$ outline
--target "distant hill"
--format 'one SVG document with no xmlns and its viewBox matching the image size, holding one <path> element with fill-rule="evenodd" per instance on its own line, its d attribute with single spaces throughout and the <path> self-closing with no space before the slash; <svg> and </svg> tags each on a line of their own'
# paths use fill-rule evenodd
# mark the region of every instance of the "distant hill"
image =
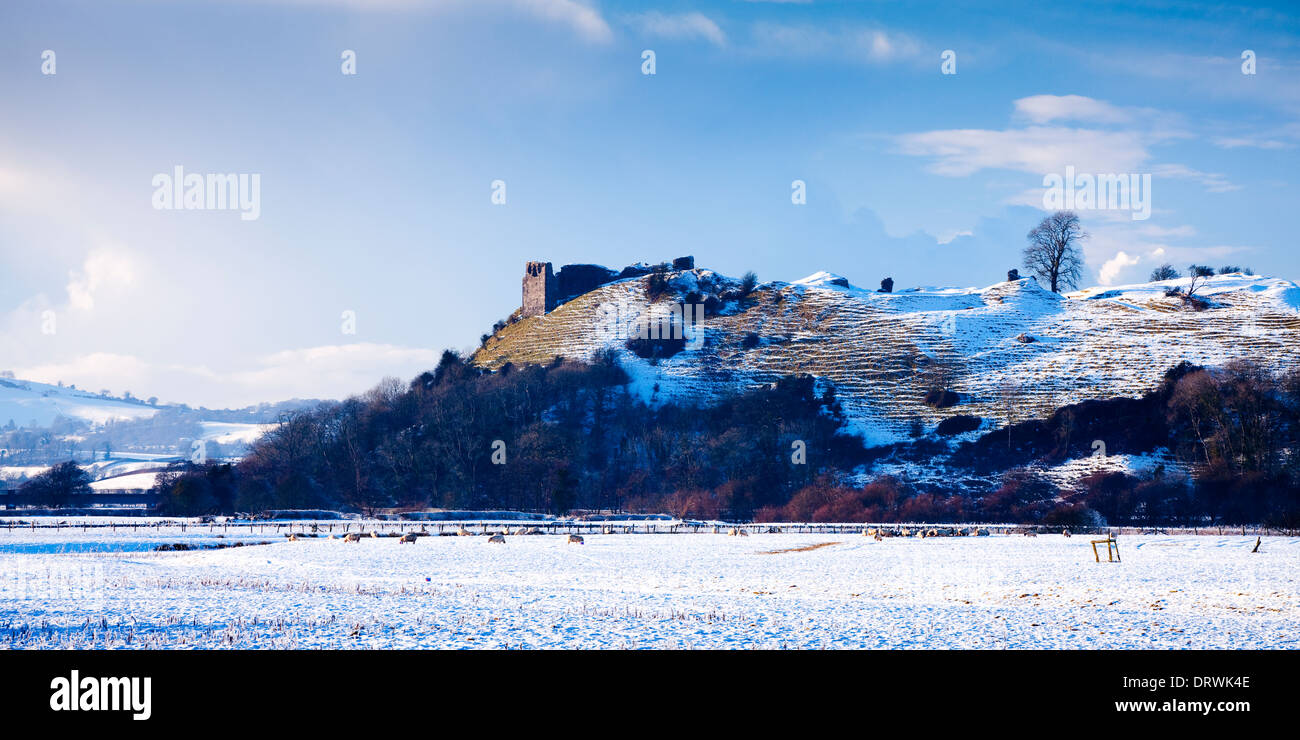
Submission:
<svg viewBox="0 0 1300 740">
<path fill-rule="evenodd" d="M 94 424 L 102 424 L 113 421 L 149 418 L 157 414 L 159 409 L 144 402 L 108 397 L 67 387 L 0 377 L 0 427 L 11 421 L 18 427 L 47 427 L 58 418 L 81 420 Z"/>
<path fill-rule="evenodd" d="M 278 422 L 283 413 L 316 407 L 318 400 L 295 400 L 261 404 L 240 409 L 208 409 L 176 404 L 152 404 L 134 399 L 109 397 L 71 388 L 0 376 L 0 479 L 15 479 L 33 475 L 52 463 L 72 458 L 92 468 L 96 477 L 119 475 L 130 470 L 130 463 L 141 461 L 157 466 L 175 459 L 191 459 L 200 442 L 207 457 L 232 459 L 240 457 L 251 443 Z"/>
</svg>

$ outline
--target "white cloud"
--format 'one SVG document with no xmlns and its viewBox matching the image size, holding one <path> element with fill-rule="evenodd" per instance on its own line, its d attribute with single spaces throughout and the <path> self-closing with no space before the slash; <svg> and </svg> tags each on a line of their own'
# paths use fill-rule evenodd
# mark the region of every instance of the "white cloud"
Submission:
<svg viewBox="0 0 1300 740">
<path fill-rule="evenodd" d="M 1106 74 L 1122 74 L 1127 78 L 1144 77 L 1166 83 L 1173 81 L 1182 94 L 1192 99 L 1218 103 L 1221 109 L 1225 101 L 1260 103 L 1278 108 L 1290 116 L 1300 112 L 1300 61 L 1261 55 L 1257 59 L 1258 79 L 1241 74 L 1242 59 L 1237 55 L 1213 57 L 1171 53 L 1157 53 L 1146 56 L 1102 52 L 1089 55 L 1088 61 L 1100 68 Z"/>
<path fill-rule="evenodd" d="M 1124 221 L 1107 221 L 1094 219 L 1093 215 L 1100 212 L 1088 212 L 1086 226 L 1090 236 L 1083 244 L 1086 264 L 1096 271 L 1098 284 L 1111 285 L 1145 281 L 1150 268 L 1168 262 L 1178 267 L 1194 262 L 1211 264 L 1230 259 L 1250 248 L 1233 245 L 1185 246 L 1159 241 L 1162 236 L 1191 236 L 1194 232 L 1190 227 L 1174 226 L 1164 228 Z"/>
<path fill-rule="evenodd" d="M 726 36 L 716 22 L 699 12 L 693 12 L 678 14 L 666 14 L 655 11 L 629 16 L 630 22 L 637 26 L 642 33 L 663 38 L 679 40 L 702 39 L 719 46 L 726 45 Z"/>
<path fill-rule="evenodd" d="M 87 256 L 80 271 L 71 271 L 69 281 L 66 287 L 69 307 L 78 310 L 88 311 L 94 308 L 96 294 L 106 288 L 129 288 L 134 281 L 135 271 L 132 258 L 124 252 L 111 248 L 98 248 Z"/>
<path fill-rule="evenodd" d="M 1003 129 L 956 129 L 909 133 L 894 137 L 901 153 L 931 158 L 931 172 L 952 177 L 968 176 L 984 169 L 1001 169 L 1030 173 L 1041 177 L 1050 174 L 1064 175 L 1068 166 L 1080 174 L 1150 174 L 1156 177 L 1190 179 L 1199 183 L 1212 193 L 1241 189 L 1221 174 L 1205 172 L 1177 163 L 1149 165 L 1151 144 L 1189 136 L 1175 125 L 1175 118 L 1147 108 L 1121 109 L 1106 102 L 1075 95 L 1038 95 L 1014 100 L 1016 116 L 1041 125 Z M 1127 128 L 1087 128 L 1040 124 L 1066 120 L 1084 120 L 1096 123 L 1134 122 Z M 1034 205 L 1033 189 L 1013 196 L 1011 203 Z M 1042 191 L 1037 190 L 1040 203 Z"/>
<path fill-rule="evenodd" d="M 1113 257 L 1105 262 L 1099 271 L 1099 280 L 1102 285 L 1113 285 L 1122 271 L 1129 267 L 1137 265 L 1140 261 L 1138 257 L 1128 255 L 1125 251 L 1120 251 Z"/>
<path fill-rule="evenodd" d="M 1248 137 L 1219 137 L 1214 139 L 1214 143 L 1221 148 L 1230 149 L 1250 147 L 1271 150 L 1290 148 L 1292 144 L 1272 139 L 1264 139 Z"/>
<path fill-rule="evenodd" d="M 554 22 L 569 26 L 581 36 L 591 41 L 605 43 L 612 41 L 613 34 L 608 24 L 597 9 L 576 0 L 269 0 L 278 3 L 305 5 L 332 6 L 356 11 L 407 12 L 435 10 L 497 8 L 510 13 L 521 11 L 543 21 Z"/>
<path fill-rule="evenodd" d="M 1101 123 L 1123 123 L 1132 120 L 1132 116 L 1124 110 L 1107 102 L 1080 95 L 1068 95 L 1060 96 L 1043 94 L 1023 98 L 1013 101 L 1017 115 L 1037 124 L 1049 123 L 1053 121 L 1083 121 Z"/>
<path fill-rule="evenodd" d="M 1227 192 L 1241 189 L 1240 185 L 1232 184 L 1223 174 L 1202 172 L 1180 164 L 1166 164 L 1157 166 L 1151 171 L 1156 176 L 1195 180 L 1205 187 L 1209 192 Z"/>
<path fill-rule="evenodd" d="M 755 50 L 762 54 L 808 58 L 837 58 L 862 63 L 881 64 L 917 58 L 921 50 L 921 44 L 910 36 L 900 32 L 871 27 L 843 28 L 828 28 L 823 26 L 782 24 L 759 22 L 752 27 L 751 35 Z"/>
<path fill-rule="evenodd" d="M 568 25 L 584 37 L 591 41 L 605 43 L 612 41 L 613 34 L 607 22 L 596 9 L 573 0 L 508 0 L 511 5 L 521 8 L 539 18 Z"/>
<path fill-rule="evenodd" d="M 1144 225 L 1138 228 L 1138 233 L 1144 236 L 1155 238 L 1186 237 L 1194 236 L 1197 233 L 1194 227 L 1188 225 L 1184 225 L 1173 227 L 1162 227 L 1154 225 Z"/>
<path fill-rule="evenodd" d="M 907 134 L 897 137 L 901 152 L 906 154 L 933 158 L 931 171 L 945 176 L 966 176 L 983 169 L 1007 169 L 1042 175 L 1053 172 L 1062 173 L 1068 164 L 1080 172 L 1124 173 L 1137 171 L 1150 156 L 1140 135 L 1134 132 L 1113 132 L 1071 128 L 1034 126 L 1023 129 L 994 130 L 974 129 L 942 130 Z"/>
<path fill-rule="evenodd" d="M 941 235 L 935 240 L 939 244 L 946 244 L 950 243 L 956 238 L 965 236 L 966 237 L 973 236 L 973 232 L 969 230 L 960 230 L 958 231 L 952 231 Z"/>
</svg>

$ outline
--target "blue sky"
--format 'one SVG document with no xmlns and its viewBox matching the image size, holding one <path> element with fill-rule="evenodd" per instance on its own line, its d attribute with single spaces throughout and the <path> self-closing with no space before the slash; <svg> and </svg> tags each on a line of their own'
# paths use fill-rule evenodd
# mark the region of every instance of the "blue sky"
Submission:
<svg viewBox="0 0 1300 740">
<path fill-rule="evenodd" d="M 694 254 L 700 267 L 788 281 L 825 269 L 868 287 L 889 274 L 898 285 L 988 285 L 1018 263 L 1026 232 L 1042 217 L 1043 175 L 1064 170 L 1152 175 L 1151 218 L 1136 222 L 1124 211 L 1084 211 L 1086 284 L 1139 282 L 1160 262 L 1249 265 L 1261 273 L 1300 279 L 1293 218 L 1300 181 L 1300 13 L 1285 4 L 1105 3 L 672 2 L 644 3 L 585 0 L 226 0 L 222 2 L 17 2 L 0 4 L 0 368 L 28 378 L 212 406 L 359 393 L 387 374 L 407 378 L 434 363 L 442 347 L 465 348 L 517 306 L 524 260 L 625 264 Z M 235 211 L 155 210 L 151 178 L 179 165 L 188 172 L 260 174 L 260 217 L 243 221 Z M 791 204 L 791 181 L 807 183 L 807 204 Z M 344 49 L 356 51 L 357 75 L 340 72 Z M 943 51 L 956 52 L 956 74 L 941 74 Z M 506 204 L 491 203 L 493 180 L 506 183 Z M 1242 74 L 1242 51 L 1255 52 L 1256 74 Z M 645 49 L 655 51 L 656 74 L 641 74 Z M 42 74 L 43 51 L 55 51 L 55 75 Z M 344 311 L 355 312 L 355 334 L 341 332 Z"/>
</svg>

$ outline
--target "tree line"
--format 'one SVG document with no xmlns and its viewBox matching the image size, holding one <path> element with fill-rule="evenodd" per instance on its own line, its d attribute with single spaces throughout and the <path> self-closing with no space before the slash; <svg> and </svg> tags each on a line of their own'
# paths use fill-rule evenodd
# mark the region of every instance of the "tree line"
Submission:
<svg viewBox="0 0 1300 740">
<path fill-rule="evenodd" d="M 845 419 L 832 389 L 819 391 L 812 377 L 792 377 L 703 406 L 650 405 L 631 391 L 627 374 L 608 355 L 589 365 L 558 360 L 546 366 L 504 367 L 492 373 L 475 366 L 448 350 L 435 370 L 418 376 L 407 386 L 390 379 L 362 396 L 287 415 L 236 466 L 179 464 L 157 482 L 165 513 L 342 508 L 368 513 L 387 508 L 515 509 L 563 514 L 575 510 L 631 509 L 716 518 L 750 519 L 758 508 L 784 502 L 822 469 L 850 469 L 863 452 L 859 439 L 839 433 Z"/>
</svg>

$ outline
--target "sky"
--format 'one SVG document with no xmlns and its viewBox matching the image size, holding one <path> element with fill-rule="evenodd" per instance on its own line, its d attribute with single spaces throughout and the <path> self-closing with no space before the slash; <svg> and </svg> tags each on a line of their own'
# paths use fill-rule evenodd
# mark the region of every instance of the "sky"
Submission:
<svg viewBox="0 0 1300 740">
<path fill-rule="evenodd" d="M 1046 213 L 1045 177 L 1068 172 L 1150 178 L 1148 219 L 1131 209 L 1078 208 L 1086 232 L 1084 285 L 1139 283 L 1160 263 L 1251 266 L 1257 273 L 1300 280 L 1293 215 L 1300 196 L 1300 11 L 1293 5 L 1175 2 L 1059 3 L 845 2 L 611 2 L 607 0 L 133 0 L 88 2 L 6 0 L 0 7 L 0 365 L 20 378 L 213 407 L 359 394 L 387 375 L 408 379 L 435 364 L 443 348 L 466 350 L 518 306 L 525 260 L 623 265 L 693 254 L 699 267 L 789 282 L 823 269 L 870 288 L 889 275 L 896 286 L 989 286 L 1020 264 L 1027 233 Z M 179 166 L 184 174 L 242 174 L 250 208 L 187 208 L 165 181 Z"/>
</svg>

